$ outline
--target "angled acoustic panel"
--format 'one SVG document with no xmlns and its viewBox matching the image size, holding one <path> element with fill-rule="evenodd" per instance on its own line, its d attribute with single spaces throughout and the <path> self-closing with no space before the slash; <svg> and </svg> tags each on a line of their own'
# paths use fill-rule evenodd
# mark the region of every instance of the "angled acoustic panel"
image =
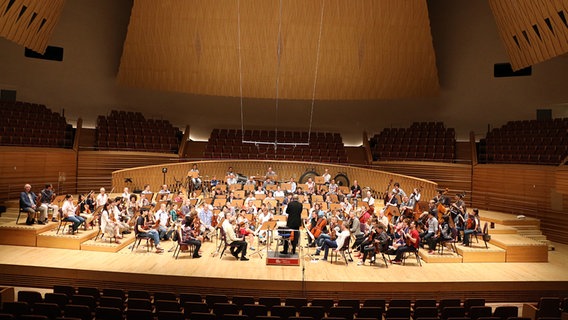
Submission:
<svg viewBox="0 0 568 320">
<path fill-rule="evenodd" d="M 58 21 L 65 2 L 65 0 L 0 0 L 0 36 L 5 38 L 39 53 L 44 54 L 48 42 Z"/>
<path fill-rule="evenodd" d="M 518 70 L 555 57 L 568 52 L 568 0 L 489 0 L 490 5 L 502 39 L 506 48 L 514 70 Z"/>
<path fill-rule="evenodd" d="M 278 84 L 278 97 L 282 99 L 311 99 L 315 89 L 315 100 L 329 100 L 393 99 L 404 97 L 421 97 L 436 95 L 439 87 L 426 0 L 400 1 L 396 0 L 283 0 L 280 14 L 280 0 L 194 0 L 190 1 L 168 0 L 135 0 L 118 74 L 119 83 L 135 87 L 206 95 L 239 97 L 241 93 L 245 97 L 275 99 Z M 279 21 L 281 21 L 281 40 L 278 44 Z M 240 24 L 240 51 L 239 46 L 239 20 Z"/>
</svg>

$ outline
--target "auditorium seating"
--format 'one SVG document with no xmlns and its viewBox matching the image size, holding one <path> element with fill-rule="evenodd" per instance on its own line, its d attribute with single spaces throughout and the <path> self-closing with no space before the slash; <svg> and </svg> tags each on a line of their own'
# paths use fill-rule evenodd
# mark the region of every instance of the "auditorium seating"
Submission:
<svg viewBox="0 0 568 320">
<path fill-rule="evenodd" d="M 533 120 L 511 121 L 499 128 L 495 128 L 486 134 L 486 138 L 479 140 L 479 163 L 505 163 L 524 164 L 547 165 L 559 165 L 568 155 L 568 118 L 560 118 L 549 120 Z"/>
<path fill-rule="evenodd" d="M 442 122 L 415 122 L 408 128 L 385 128 L 379 133 L 374 135 L 369 142 L 374 161 L 424 161 L 453 162 L 455 158 L 455 129 L 451 128 L 446 128 Z"/>
<path fill-rule="evenodd" d="M 257 159 L 280 160 L 310 161 L 332 163 L 347 163 L 347 157 L 341 137 L 339 133 L 322 132 L 312 132 L 310 135 L 308 132 L 278 131 L 277 135 L 274 131 L 264 130 L 245 130 L 245 131 L 234 129 L 213 129 L 204 152 L 204 158 L 219 159 Z M 274 143 L 276 141 L 283 144 L 278 144 L 275 149 L 274 144 L 254 143 L 247 143 L 242 141 Z M 309 145 L 292 145 L 308 143 L 309 140 Z"/>
<path fill-rule="evenodd" d="M 204 317 L 211 320 L 234 319 L 264 319 L 270 317 L 277 319 L 311 319 L 315 320 L 348 319 L 412 319 L 416 320 L 425 319 L 439 320 L 446 319 L 518 319 L 527 320 L 531 318 L 518 318 L 519 309 L 515 306 L 495 304 L 486 307 L 484 298 L 453 299 L 427 300 L 393 299 L 389 301 L 384 299 L 368 299 L 364 300 L 352 299 L 310 299 L 303 297 L 257 297 L 229 296 L 218 294 L 201 294 L 195 291 L 189 294 L 169 292 L 146 292 L 135 290 L 77 288 L 86 295 L 76 295 L 88 302 L 61 299 L 56 303 L 48 302 L 47 297 L 53 294 L 46 293 L 46 299 L 42 300 L 41 294 L 30 290 L 18 295 L 16 302 L 4 302 L 1 314 L 20 318 L 24 315 L 47 315 L 48 319 L 59 317 L 67 318 L 76 317 L 83 319 L 133 319 L 143 314 L 148 319 L 191 319 Z M 542 298 L 538 305 L 543 314 L 557 316 L 561 312 L 566 312 L 560 298 Z M 471 311 L 484 309 L 482 313 Z M 550 308 L 554 312 L 544 312 Z"/>
<path fill-rule="evenodd" d="M 0 144 L 6 146 L 46 147 L 55 148 L 72 148 L 74 132 L 72 126 L 67 124 L 65 118 L 58 113 L 53 112 L 44 105 L 30 103 L 17 101 L 16 102 L 0 101 Z"/>
<path fill-rule="evenodd" d="M 98 116 L 96 130 L 96 142 L 98 150 L 112 150 L 135 151 L 169 153 L 177 153 L 182 135 L 181 131 L 173 126 L 168 120 L 161 120 L 147 119 L 139 112 L 131 112 L 112 110 L 108 116 Z"/>
</svg>

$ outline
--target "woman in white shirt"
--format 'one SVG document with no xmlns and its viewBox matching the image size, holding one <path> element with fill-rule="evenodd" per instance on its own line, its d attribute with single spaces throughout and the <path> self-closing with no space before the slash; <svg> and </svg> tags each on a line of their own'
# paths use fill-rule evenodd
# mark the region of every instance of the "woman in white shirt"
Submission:
<svg viewBox="0 0 568 320">
<path fill-rule="evenodd" d="M 67 194 L 65 197 L 64 203 L 61 209 L 62 210 L 63 218 L 67 220 L 68 221 L 73 223 L 72 230 L 73 234 L 74 233 L 78 230 L 79 226 L 85 222 L 85 219 L 79 216 L 74 215 L 77 209 L 77 208 L 73 203 L 73 197 L 71 194 Z"/>
</svg>

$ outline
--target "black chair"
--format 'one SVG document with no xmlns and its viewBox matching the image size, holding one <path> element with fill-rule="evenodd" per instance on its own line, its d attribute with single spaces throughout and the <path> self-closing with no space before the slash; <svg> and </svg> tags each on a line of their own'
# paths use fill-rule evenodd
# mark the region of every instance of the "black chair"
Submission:
<svg viewBox="0 0 568 320">
<path fill-rule="evenodd" d="M 128 299 L 134 298 L 135 299 L 140 299 L 151 300 L 151 295 L 148 291 L 140 290 L 129 290 L 127 294 L 128 295 Z"/>
<path fill-rule="evenodd" d="M 190 318 L 191 314 L 196 313 L 207 313 L 211 312 L 207 304 L 203 302 L 185 302 L 184 305 L 184 314 L 186 318 Z"/>
<path fill-rule="evenodd" d="M 16 320 L 16 317 L 14 315 L 7 313 L 0 313 L 0 320 Z"/>
<path fill-rule="evenodd" d="M 45 293 L 44 300 L 44 302 L 49 303 L 54 303 L 58 305 L 60 309 L 63 309 L 65 306 L 69 301 L 69 300 L 68 296 L 62 293 Z"/>
<path fill-rule="evenodd" d="M 189 254 L 193 255 L 195 249 L 195 245 L 182 242 L 183 240 L 182 234 L 181 230 L 177 230 L 177 237 L 176 246 L 174 250 L 173 255 L 177 261 L 178 258 L 180 253 L 181 252 L 186 252 Z"/>
<path fill-rule="evenodd" d="M 388 309 L 389 308 L 406 308 L 410 309 L 411 307 L 411 300 L 409 299 L 393 299 L 389 301 Z"/>
<path fill-rule="evenodd" d="M 217 318 L 215 314 L 208 313 L 194 312 L 196 313 L 192 313 L 190 317 L 185 317 L 191 320 L 217 320 Z"/>
<path fill-rule="evenodd" d="M 477 320 L 480 318 L 487 317 L 491 317 L 492 315 L 492 308 L 489 306 L 473 306 L 469 308 L 468 316 L 473 320 Z"/>
<path fill-rule="evenodd" d="M 37 303 L 43 302 L 42 294 L 36 291 L 30 291 L 22 290 L 24 291 L 19 291 L 17 295 L 17 301 L 23 302 L 27 302 L 30 307 L 33 308 L 34 304 Z"/>
<path fill-rule="evenodd" d="M 138 248 L 142 241 L 143 240 L 147 241 L 146 242 L 146 246 L 147 252 L 149 252 L 151 247 L 153 247 L 153 239 L 149 237 L 147 233 L 137 233 L 135 236 L 135 240 L 131 247 L 131 252 Z"/>
<path fill-rule="evenodd" d="M 69 299 L 70 298 L 77 293 L 74 287 L 70 286 L 59 285 L 55 285 L 53 288 L 54 293 L 62 293 L 66 295 Z"/>
<path fill-rule="evenodd" d="M 213 309 L 215 304 L 218 303 L 228 303 L 228 297 L 225 295 L 219 295 L 209 294 L 205 296 L 205 302 L 209 308 L 209 309 Z"/>
<path fill-rule="evenodd" d="M 105 307 L 98 306 L 95 310 L 95 319 L 98 320 L 123 320 L 123 313 L 121 309 L 110 307 Z"/>
<path fill-rule="evenodd" d="M 429 307 L 432 308 L 432 307 L 437 309 L 437 301 L 434 299 L 416 299 L 414 303 L 412 308 L 414 311 L 419 308 Z"/>
<path fill-rule="evenodd" d="M 307 298 L 291 297 L 289 298 L 285 298 L 284 305 L 288 306 L 292 306 L 296 308 L 297 312 L 302 306 L 306 306 L 308 305 L 308 301 Z"/>
<path fill-rule="evenodd" d="M 561 304 L 561 299 L 557 297 L 541 297 L 536 307 L 535 317 L 536 319 L 543 318 L 560 318 L 562 313 Z"/>
<path fill-rule="evenodd" d="M 93 312 L 97 305 L 95 298 L 91 296 L 87 295 L 79 295 L 77 294 L 73 296 L 72 295 L 71 302 L 73 305 L 80 305 L 85 306 L 89 308 L 89 312 Z"/>
<path fill-rule="evenodd" d="M 184 313 L 180 311 L 159 311 L 158 314 L 158 320 L 184 320 L 185 318 Z"/>
<path fill-rule="evenodd" d="M 154 303 L 156 310 L 156 312 L 163 311 L 181 311 L 181 307 L 177 300 L 174 301 L 170 300 L 155 300 Z"/>
<path fill-rule="evenodd" d="M 117 308 L 122 311 L 124 311 L 124 301 L 119 297 L 106 296 L 102 296 L 99 301 L 99 306 L 103 307 L 112 308 Z"/>
<path fill-rule="evenodd" d="M 325 313 L 329 313 L 330 309 L 334 306 L 334 301 L 331 299 L 313 299 L 310 305 L 313 306 L 319 306 L 323 307 Z"/>
<path fill-rule="evenodd" d="M 465 317 L 465 308 L 460 306 L 458 307 L 445 307 L 441 310 L 440 319 L 443 320 L 447 320 L 450 318 L 461 318 Z"/>
<path fill-rule="evenodd" d="M 411 314 L 411 310 L 410 307 L 390 307 L 389 303 L 389 308 L 386 310 L 385 317 L 386 320 L 393 319 L 409 319 Z"/>
<path fill-rule="evenodd" d="M 62 312 L 59 306 L 55 303 L 51 303 L 39 302 L 40 303 L 35 303 L 33 309 L 33 314 L 38 315 L 42 315 L 48 317 L 48 319 L 53 320 L 58 317 L 62 316 Z"/>
<path fill-rule="evenodd" d="M 146 299 L 141 299 L 129 298 L 127 301 L 127 308 L 129 309 L 148 310 L 152 311 L 153 307 L 151 301 Z"/>
<path fill-rule="evenodd" d="M 56 232 L 58 235 L 61 230 L 65 231 L 65 228 L 69 225 L 67 224 L 71 223 L 69 232 L 72 234 L 74 234 L 74 232 L 72 228 L 71 227 L 74 222 L 67 217 L 64 217 L 63 212 L 60 207 L 57 214 L 58 218 L 58 226 Z"/>
<path fill-rule="evenodd" d="M 516 306 L 497 306 L 493 312 L 493 317 L 496 317 L 501 319 L 502 320 L 506 320 L 511 317 L 518 317 L 518 307 Z"/>
<path fill-rule="evenodd" d="M 263 305 L 270 309 L 274 306 L 279 305 L 281 305 L 281 299 L 278 297 L 259 297 L 259 304 L 262 305 Z"/>
<path fill-rule="evenodd" d="M 160 300 L 163 301 L 177 301 L 177 297 L 175 293 L 171 292 L 154 292 L 154 301 Z"/>
<path fill-rule="evenodd" d="M 179 298 L 181 306 L 182 305 L 183 305 L 187 302 L 202 302 L 203 300 L 201 296 L 202 295 L 191 293 L 180 293 Z"/>
<path fill-rule="evenodd" d="M 488 222 L 486 222 L 485 221 L 484 226 L 481 232 L 474 232 L 473 235 L 475 238 L 477 242 L 479 242 L 478 237 L 479 236 L 481 236 L 487 250 L 488 248 L 488 247 L 487 243 L 491 240 L 491 236 L 489 234 Z"/>
<path fill-rule="evenodd" d="M 471 308 L 475 306 L 485 306 L 485 299 L 483 298 L 466 298 L 464 301 L 463 305 L 466 311 L 466 315 L 468 315 L 470 311 Z"/>
<path fill-rule="evenodd" d="M 345 318 L 346 320 L 350 320 L 354 318 L 354 311 L 352 307 L 348 306 L 333 306 L 335 307 L 331 307 L 329 313 L 328 312 L 328 317 L 332 317 Z"/>
<path fill-rule="evenodd" d="M 154 320 L 154 314 L 149 310 L 132 309 L 128 309 L 126 312 L 126 320 Z"/>
<path fill-rule="evenodd" d="M 419 319 L 428 318 L 438 318 L 438 311 L 437 307 L 433 306 L 435 307 L 415 307 L 413 317 L 415 320 Z"/>
<path fill-rule="evenodd" d="M 248 316 L 244 315 L 234 314 L 224 314 L 224 315 L 220 317 L 217 314 L 217 319 L 224 320 L 249 320 Z"/>
<path fill-rule="evenodd" d="M 299 310 L 299 316 L 302 317 L 311 317 L 315 320 L 321 320 L 325 315 L 324 307 L 320 306 L 301 306 Z"/>
<path fill-rule="evenodd" d="M 88 306 L 82 305 L 68 304 L 65 306 L 64 313 L 66 318 L 70 317 L 74 318 L 78 318 L 82 320 L 91 320 L 92 318 L 92 314 L 91 310 Z"/>
<path fill-rule="evenodd" d="M 14 302 L 4 302 L 2 303 L 3 307 L 2 310 L 4 313 L 8 313 L 13 315 L 16 317 L 23 315 L 32 314 L 30 306 L 27 302 L 21 301 L 16 301 Z"/>
<path fill-rule="evenodd" d="M 47 316 L 41 315 L 23 315 L 19 317 L 19 320 L 50 320 Z"/>
<path fill-rule="evenodd" d="M 361 307 L 358 312 L 357 314 L 357 318 L 369 318 L 381 320 L 383 315 L 384 309 L 379 307 Z"/>
<path fill-rule="evenodd" d="M 458 230 L 455 228 L 451 228 L 451 238 L 445 240 L 441 238 L 439 240 L 438 254 L 443 255 L 445 246 L 449 243 L 450 247 L 454 253 L 458 253 L 456 245 L 458 233 Z"/>
<path fill-rule="evenodd" d="M 126 294 L 124 290 L 120 289 L 118 289 L 104 288 L 102 291 L 102 296 L 105 297 L 113 297 L 120 298 L 123 302 L 126 298 Z"/>
<path fill-rule="evenodd" d="M 78 287 L 77 290 L 77 294 L 82 295 L 88 295 L 94 297 L 97 302 L 100 298 L 100 292 L 98 288 L 88 287 Z"/>
<path fill-rule="evenodd" d="M 363 301 L 363 307 L 378 307 L 383 309 L 383 312 L 386 308 L 386 300 L 384 299 L 367 299 Z"/>
<path fill-rule="evenodd" d="M 444 298 L 446 299 L 440 299 L 438 307 L 440 314 L 444 308 L 449 307 L 460 307 L 461 305 L 461 300 L 459 299 L 450 299 Z"/>
<path fill-rule="evenodd" d="M 338 259 L 339 253 L 341 253 L 342 257 L 345 262 L 346 266 L 348 265 L 349 261 L 353 261 L 353 259 L 351 255 L 349 250 L 351 238 L 347 237 L 343 245 L 339 250 L 340 251 L 331 250 L 330 264 L 331 263 L 333 263 L 335 256 L 335 260 L 337 263 Z M 346 253 L 347 251 L 347 255 L 349 258 L 346 257 Z"/>
<path fill-rule="evenodd" d="M 230 315 L 239 314 L 239 308 L 237 305 L 229 303 L 215 303 L 213 307 L 213 313 L 217 315 L 218 318 L 222 318 L 225 315 L 232 314 Z"/>
<path fill-rule="evenodd" d="M 236 305 L 240 308 L 242 309 L 243 305 L 248 304 L 255 304 L 255 300 L 254 297 L 250 296 L 233 296 L 231 300 L 232 303 Z"/>
<path fill-rule="evenodd" d="M 295 307 L 291 306 L 276 305 L 270 308 L 270 312 L 271 316 L 275 316 L 280 318 L 282 320 L 286 320 L 291 317 L 295 317 L 297 311 Z"/>
<path fill-rule="evenodd" d="M 221 260 L 225 252 L 228 247 L 233 247 L 237 245 L 233 242 L 231 244 L 227 243 L 226 236 L 225 232 L 223 228 L 219 228 L 221 236 L 220 246 L 219 248 L 223 247 L 222 248 L 220 256 L 220 258 Z"/>
<path fill-rule="evenodd" d="M 297 316 L 293 317 L 290 317 L 289 320 L 314 320 L 314 318 L 310 316 Z"/>
<path fill-rule="evenodd" d="M 402 265 L 405 265 L 406 259 L 412 256 L 414 256 L 415 257 L 418 265 L 422 267 L 421 260 L 419 253 L 419 249 L 415 248 L 414 246 L 410 246 L 410 250 L 405 252 L 404 253 L 402 256 Z M 420 240 L 418 240 L 419 242 L 420 244 Z"/>
<path fill-rule="evenodd" d="M 260 305 L 252 304 L 244 304 L 242 307 L 242 314 L 246 315 L 248 316 L 250 320 L 254 320 L 258 318 L 259 317 L 267 316 L 268 312 L 268 307 L 264 305 L 258 304 Z"/>
<path fill-rule="evenodd" d="M 357 299 L 339 299 L 337 305 L 338 306 L 348 306 L 353 308 L 353 312 L 357 314 L 360 308 L 360 301 Z"/>
</svg>

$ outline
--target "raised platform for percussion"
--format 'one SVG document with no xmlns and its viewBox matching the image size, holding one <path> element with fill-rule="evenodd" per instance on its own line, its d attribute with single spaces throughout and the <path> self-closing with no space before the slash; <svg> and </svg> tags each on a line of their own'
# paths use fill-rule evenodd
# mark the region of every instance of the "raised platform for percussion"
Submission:
<svg viewBox="0 0 568 320">
<path fill-rule="evenodd" d="M 123 239 L 119 239 L 119 244 L 109 241 L 108 237 L 106 237 L 101 240 L 100 237 L 96 240 L 93 238 L 81 243 L 80 248 L 82 250 L 90 251 L 107 252 L 117 252 L 128 246 L 134 242 L 135 238 L 135 233 L 125 234 Z"/>
<path fill-rule="evenodd" d="M 74 235 L 67 233 L 67 230 L 61 230 L 59 234 L 56 234 L 56 228 L 37 235 L 37 246 L 41 247 L 71 249 L 80 250 L 82 243 L 96 236 L 98 229 L 93 229 L 85 231 L 81 227 Z"/>
<path fill-rule="evenodd" d="M 516 234 L 496 234 L 492 236 L 490 243 L 495 245 L 505 250 L 506 252 L 506 262 L 548 262 L 548 245 L 544 243 Z"/>
<path fill-rule="evenodd" d="M 291 266 L 299 266 L 300 264 L 300 258 L 298 253 L 292 254 L 281 254 L 277 251 L 268 251 L 267 257 L 266 260 L 266 265 L 270 265 Z"/>
<path fill-rule="evenodd" d="M 499 247 L 488 242 L 488 248 L 486 248 L 484 243 L 480 238 L 478 243 L 476 242 L 475 237 L 472 237 L 472 242 L 470 246 L 463 246 L 458 244 L 457 249 L 458 253 L 462 256 L 462 262 L 466 263 L 477 262 L 497 262 L 502 263 L 506 262 L 506 250 Z"/>
<path fill-rule="evenodd" d="M 0 245 L 10 245 L 33 246 L 37 246 L 37 236 L 40 234 L 57 228 L 58 223 L 50 222 L 44 225 L 39 224 L 27 225 L 23 222 L 18 224 L 14 221 L 6 223 L 0 225 L 0 234 L 3 234 L 0 238 Z"/>
</svg>

